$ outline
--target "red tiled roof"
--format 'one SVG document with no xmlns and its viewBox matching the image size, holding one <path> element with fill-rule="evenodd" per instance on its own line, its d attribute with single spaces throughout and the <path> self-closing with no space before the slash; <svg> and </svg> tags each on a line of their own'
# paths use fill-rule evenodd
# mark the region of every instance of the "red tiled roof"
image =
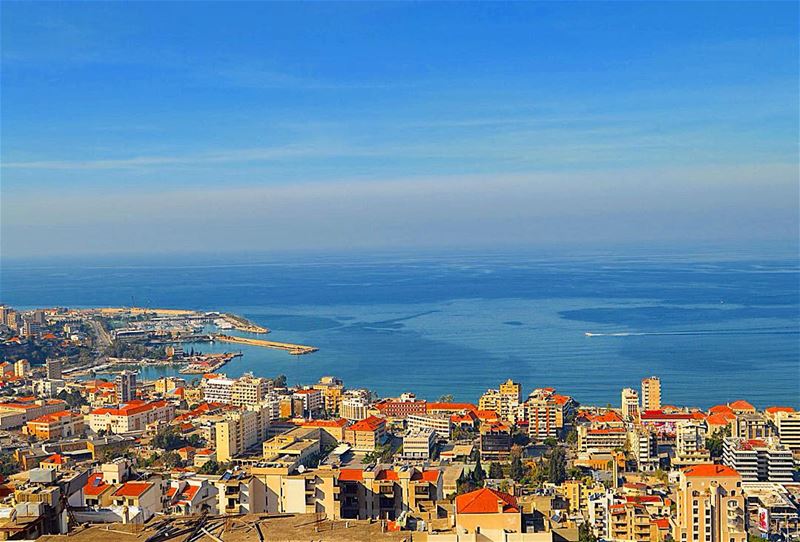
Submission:
<svg viewBox="0 0 800 542">
<path fill-rule="evenodd" d="M 42 462 L 45 462 L 43 463 L 63 465 L 65 462 L 64 458 L 60 455 L 56 453 L 50 456 Z"/>
<path fill-rule="evenodd" d="M 710 477 L 725 476 L 723 477 L 735 476 L 739 476 L 738 472 L 731 468 L 723 465 L 713 464 L 701 464 L 684 468 L 682 472 L 687 476 Z"/>
<path fill-rule="evenodd" d="M 734 410 L 755 410 L 754 406 L 748 402 L 744 400 L 738 400 L 728 404 L 729 407 Z"/>
<path fill-rule="evenodd" d="M 113 496 L 135 497 L 139 497 L 150 488 L 154 485 L 146 482 L 126 482 L 114 492 Z"/>
<path fill-rule="evenodd" d="M 625 433 L 627 429 L 623 428 L 607 428 L 603 429 L 591 429 L 587 431 L 587 434 L 606 434 Z"/>
<path fill-rule="evenodd" d="M 715 414 L 732 415 L 734 414 L 733 410 L 730 406 L 726 405 L 716 405 L 707 410 L 711 414 Z"/>
<path fill-rule="evenodd" d="M 730 418 L 723 414 L 719 413 L 714 413 L 709 415 L 706 419 L 706 423 L 709 425 L 724 426 L 730 424 Z"/>
<path fill-rule="evenodd" d="M 794 408 L 786 406 L 774 406 L 770 407 L 766 407 L 765 411 L 772 414 L 780 412 L 785 412 L 790 413 L 795 411 Z"/>
<path fill-rule="evenodd" d="M 661 530 L 669 529 L 669 518 L 658 518 L 656 519 L 652 519 L 650 523 L 655 525 Z"/>
<path fill-rule="evenodd" d="M 396 471 L 388 469 L 383 469 L 376 475 L 375 480 L 390 480 L 394 481 L 399 480 L 399 475 Z"/>
<path fill-rule="evenodd" d="M 339 475 L 339 481 L 363 481 L 363 471 L 360 469 L 341 469 Z"/>
<path fill-rule="evenodd" d="M 372 415 L 368 417 L 355 423 L 349 427 L 349 430 L 356 431 L 368 431 L 373 432 L 377 430 L 380 426 L 386 422 L 381 418 Z"/>
<path fill-rule="evenodd" d="M 126 404 L 121 405 L 117 408 L 102 408 L 92 411 L 91 414 L 96 415 L 129 416 L 155 409 L 163 407 L 167 405 L 167 401 L 155 401 L 148 403 L 141 400 L 133 400 Z"/>
<path fill-rule="evenodd" d="M 348 424 L 348 420 L 342 418 L 335 420 L 308 420 L 301 423 L 301 426 L 306 427 L 337 427 L 341 428 L 346 426 Z"/>
<path fill-rule="evenodd" d="M 501 508 L 503 513 L 519 513 L 520 511 L 516 499 L 512 495 L 487 488 L 483 488 L 456 497 L 455 505 L 457 514 L 483 514 L 500 513 Z"/>
<path fill-rule="evenodd" d="M 590 421 L 597 423 L 623 423 L 624 421 L 620 415 L 614 411 L 610 410 L 600 415 L 588 415 Z"/>
<path fill-rule="evenodd" d="M 477 410 L 473 413 L 480 419 L 485 421 L 488 420 L 496 420 L 500 418 L 495 410 Z"/>
<path fill-rule="evenodd" d="M 642 421 L 653 420 L 659 420 L 663 419 L 672 420 L 684 420 L 693 419 L 693 414 L 676 412 L 674 413 L 667 413 L 662 410 L 647 410 L 642 413 L 640 417 Z"/>
<path fill-rule="evenodd" d="M 422 479 L 428 482 L 437 483 L 442 473 L 438 470 L 423 470 L 422 473 Z"/>
<path fill-rule="evenodd" d="M 572 398 L 569 396 L 561 395 L 557 394 L 553 394 L 551 397 L 555 403 L 559 405 L 563 405 L 569 402 Z"/>
<path fill-rule="evenodd" d="M 110 487 L 110 485 L 104 481 L 102 473 L 94 473 L 89 476 L 87 483 L 83 489 L 85 496 L 96 496 L 102 493 Z"/>
<path fill-rule="evenodd" d="M 427 403 L 426 406 L 427 411 L 436 411 L 440 410 L 445 411 L 476 411 L 477 407 L 473 404 L 469 403 L 456 403 L 436 402 L 431 403 Z"/>
</svg>

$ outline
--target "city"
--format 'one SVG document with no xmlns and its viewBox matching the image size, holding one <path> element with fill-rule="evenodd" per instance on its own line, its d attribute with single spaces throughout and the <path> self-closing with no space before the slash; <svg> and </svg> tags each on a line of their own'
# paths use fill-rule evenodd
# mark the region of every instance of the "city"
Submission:
<svg viewBox="0 0 800 542">
<path fill-rule="evenodd" d="M 56 309 L 17 310 L 3 305 L 0 392 L 0 538 L 9 540 L 67 536 L 72 540 L 101 540 L 119 531 L 149 540 L 339 539 L 532 541 L 745 541 L 759 537 L 793 541 L 800 537 L 800 412 L 779 404 L 759 410 L 741 397 L 705 410 L 669 403 L 668 387 L 656 376 L 621 384 L 617 405 L 582 405 L 565 391 L 548 387 L 526 390 L 510 379 L 498 381 L 472 403 L 454 402 L 451 395 L 428 401 L 410 392 L 386 398 L 331 375 L 295 388 L 282 376 L 229 378 L 222 371 L 141 381 L 136 372 L 141 364 L 166 363 L 197 368 L 203 355 L 184 351 L 182 341 L 216 324 L 234 332 L 265 333 L 270 331 L 237 317 L 141 309 L 92 310 Z"/>
</svg>

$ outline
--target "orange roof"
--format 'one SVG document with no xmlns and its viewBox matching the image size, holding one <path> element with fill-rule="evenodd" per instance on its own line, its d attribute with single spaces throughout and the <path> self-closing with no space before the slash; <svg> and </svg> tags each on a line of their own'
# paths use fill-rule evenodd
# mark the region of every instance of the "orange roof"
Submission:
<svg viewBox="0 0 800 542">
<path fill-rule="evenodd" d="M 706 418 L 706 422 L 708 425 L 723 426 L 730 424 L 730 418 L 724 414 L 718 413 L 712 413 Z"/>
<path fill-rule="evenodd" d="M 477 407 L 473 404 L 469 403 L 454 403 L 436 402 L 431 403 L 427 403 L 426 406 L 427 411 L 435 411 L 439 410 L 452 411 L 461 411 L 465 410 L 472 411 L 476 411 Z"/>
<path fill-rule="evenodd" d="M 135 497 L 139 497 L 145 492 L 153 486 L 153 484 L 145 482 L 127 482 L 114 492 L 113 496 Z"/>
<path fill-rule="evenodd" d="M 211 455 L 215 453 L 215 451 L 211 449 L 207 448 L 203 448 L 196 451 L 195 453 L 196 457 L 198 455 L 202 456 L 207 455 Z"/>
<path fill-rule="evenodd" d="M 396 471 L 388 469 L 383 469 L 376 475 L 375 480 L 392 480 L 394 481 L 399 480 L 399 475 Z"/>
<path fill-rule="evenodd" d="M 596 416 L 589 415 L 590 422 L 601 423 L 623 423 L 624 421 L 620 415 L 614 411 L 610 410 L 600 415 L 594 415 Z"/>
<path fill-rule="evenodd" d="M 349 430 L 356 431 L 369 431 L 373 432 L 377 430 L 381 425 L 386 423 L 384 419 L 372 415 L 368 417 L 355 423 L 349 427 Z"/>
<path fill-rule="evenodd" d="M 342 418 L 335 420 L 308 420 L 301 423 L 301 426 L 306 427 L 337 427 L 341 428 L 346 426 L 348 424 L 348 420 Z"/>
<path fill-rule="evenodd" d="M 141 400 L 133 400 L 126 404 L 122 405 L 117 408 L 102 408 L 92 411 L 91 414 L 98 415 L 129 416 L 149 411 L 150 410 L 163 407 L 167 405 L 167 401 L 156 401 L 148 403 Z"/>
<path fill-rule="evenodd" d="M 436 483 L 439 479 L 442 473 L 438 470 L 423 470 L 422 473 L 422 479 L 426 481 Z"/>
<path fill-rule="evenodd" d="M 496 420 L 500 418 L 495 410 L 475 410 L 475 414 L 479 419 L 484 420 Z"/>
<path fill-rule="evenodd" d="M 71 416 L 75 415 L 70 411 L 61 411 L 50 414 L 46 414 L 28 422 L 29 423 L 46 423 L 56 421 L 62 418 Z"/>
<path fill-rule="evenodd" d="M 661 530 L 669 529 L 669 518 L 658 518 L 656 519 L 652 519 L 650 523 L 655 525 Z"/>
<path fill-rule="evenodd" d="M 360 469 L 341 469 L 339 475 L 339 481 L 363 481 L 363 471 Z"/>
<path fill-rule="evenodd" d="M 684 468 L 683 471 L 684 475 L 688 476 L 709 477 L 713 477 L 722 476 L 726 477 L 731 476 L 739 476 L 738 472 L 731 468 L 723 465 L 713 464 L 701 464 Z"/>
<path fill-rule="evenodd" d="M 456 497 L 455 505 L 457 514 L 478 514 L 503 513 L 520 513 L 515 497 L 509 494 L 487 488 L 483 488 Z"/>
<path fill-rule="evenodd" d="M 48 457 L 48 458 L 43 461 L 44 463 L 53 464 L 58 464 L 60 465 L 65 463 L 65 459 L 60 455 L 56 453 Z"/>
<path fill-rule="evenodd" d="M 94 473 L 89 476 L 87 484 L 83 487 L 84 495 L 91 496 L 95 496 L 101 494 L 111 486 L 104 481 L 102 473 Z"/>
<path fill-rule="evenodd" d="M 47 333 L 41 336 L 41 338 L 44 340 L 55 340 L 56 338 L 56 336 L 52 333 Z"/>
<path fill-rule="evenodd" d="M 294 394 L 307 394 L 322 393 L 321 390 L 313 389 L 302 389 L 294 391 Z"/>
<path fill-rule="evenodd" d="M 696 411 L 691 413 L 691 415 L 692 419 L 701 420 L 707 419 L 707 415 L 699 411 Z"/>
<path fill-rule="evenodd" d="M 183 490 L 180 495 L 179 502 L 190 502 L 197 493 L 199 489 L 199 486 L 193 485 L 187 485 Z"/>
<path fill-rule="evenodd" d="M 625 428 L 619 428 L 613 427 L 615 428 L 595 429 L 591 429 L 587 431 L 587 434 L 606 434 L 623 433 L 627 432 Z"/>
<path fill-rule="evenodd" d="M 766 407 L 765 411 L 772 414 L 780 412 L 785 412 L 790 413 L 795 411 L 792 407 L 784 406 L 774 406 L 770 407 Z"/>
<path fill-rule="evenodd" d="M 731 409 L 736 410 L 755 410 L 754 406 L 748 402 L 744 400 L 738 400 L 733 402 L 728 405 Z"/>
<path fill-rule="evenodd" d="M 572 398 L 569 396 L 561 395 L 557 394 L 553 394 L 551 397 L 556 404 L 563 405 L 570 401 Z"/>
<path fill-rule="evenodd" d="M 717 405 L 710 408 L 708 412 L 714 414 L 723 414 L 723 415 L 727 414 L 732 415 L 734 414 L 733 410 L 730 406 L 726 405 Z"/>
</svg>

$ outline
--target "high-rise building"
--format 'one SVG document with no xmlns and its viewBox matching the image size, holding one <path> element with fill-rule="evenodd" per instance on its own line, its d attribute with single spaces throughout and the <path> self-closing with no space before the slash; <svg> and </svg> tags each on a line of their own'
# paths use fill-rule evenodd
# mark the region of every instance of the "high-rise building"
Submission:
<svg viewBox="0 0 800 542">
<path fill-rule="evenodd" d="M 800 452 L 800 412 L 780 412 L 775 417 L 780 443 L 794 452 Z"/>
<path fill-rule="evenodd" d="M 60 359 L 56 358 L 46 359 L 46 375 L 48 379 L 54 380 L 58 380 L 62 379 L 62 364 Z"/>
<path fill-rule="evenodd" d="M 249 449 L 255 448 L 267 439 L 267 433 L 270 423 L 271 406 L 265 403 L 261 405 L 251 405 L 241 410 L 226 413 L 223 420 L 216 422 L 215 442 L 218 461 L 228 461 Z"/>
<path fill-rule="evenodd" d="M 522 388 L 520 384 L 509 379 L 504 383 L 500 384 L 499 390 L 500 394 L 507 397 L 511 400 L 515 400 L 519 404 L 522 400 Z"/>
<path fill-rule="evenodd" d="M 672 461 L 672 467 L 678 467 L 687 466 L 695 464 L 710 463 L 710 453 L 706 446 L 706 426 L 704 422 L 692 420 L 683 422 L 677 424 L 676 429 L 676 437 L 675 456 Z"/>
<path fill-rule="evenodd" d="M 362 390 L 349 390 L 345 392 L 340 405 L 340 416 L 349 421 L 359 421 L 369 416 L 370 400 L 370 394 L 368 390 L 360 389 Z"/>
<path fill-rule="evenodd" d="M 628 433 L 628 439 L 629 447 L 633 457 L 636 462 L 638 470 L 644 472 L 651 472 L 659 469 L 658 442 L 656 433 L 643 426 L 637 425 L 634 430 Z"/>
<path fill-rule="evenodd" d="M 743 542 L 747 541 L 745 501 L 741 486 L 743 478 L 733 469 L 724 465 L 702 464 L 685 468 L 680 474 L 677 492 L 677 505 L 676 514 L 672 524 L 673 538 L 676 542 Z"/>
<path fill-rule="evenodd" d="M 780 445 L 776 439 L 757 440 L 753 439 L 748 440 L 735 437 L 725 437 L 723 445 L 723 463 L 737 471 L 745 482 L 775 482 L 779 483 L 792 482 L 793 462 L 792 452 L 787 448 Z"/>
<path fill-rule="evenodd" d="M 621 393 L 621 409 L 623 418 L 627 421 L 636 421 L 639 417 L 639 400 L 638 393 L 633 388 L 624 388 Z"/>
<path fill-rule="evenodd" d="M 14 373 L 16 377 L 23 377 L 27 376 L 30 372 L 30 364 L 27 359 L 21 359 L 16 361 L 14 365 Z"/>
<path fill-rule="evenodd" d="M 116 399 L 117 403 L 122 404 L 132 402 L 136 397 L 136 372 L 132 371 L 123 370 L 115 377 L 115 385 Z"/>
<path fill-rule="evenodd" d="M 238 406 L 242 406 L 255 405 L 264 401 L 272 390 L 272 381 L 268 379 L 253 376 L 252 374 L 247 374 L 234 381 L 231 391 L 231 404 Z"/>
<path fill-rule="evenodd" d="M 45 311 L 41 309 L 38 309 L 33 312 L 32 318 L 33 322 L 39 325 L 46 325 L 46 316 Z"/>
<path fill-rule="evenodd" d="M 661 385 L 660 378 L 655 376 L 642 379 L 641 386 L 641 406 L 642 410 L 661 410 Z"/>
<path fill-rule="evenodd" d="M 556 394 L 554 388 L 541 388 L 533 391 L 529 396 L 522 409 L 529 428 L 529 436 L 532 440 L 540 442 L 550 437 L 557 437 L 563 430 L 570 413 L 574 411 L 576 404 L 574 400 L 568 396 Z"/>
</svg>

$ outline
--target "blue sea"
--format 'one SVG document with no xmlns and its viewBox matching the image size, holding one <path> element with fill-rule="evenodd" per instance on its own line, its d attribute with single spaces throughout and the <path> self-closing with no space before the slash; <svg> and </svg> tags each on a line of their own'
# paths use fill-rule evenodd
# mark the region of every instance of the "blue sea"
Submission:
<svg viewBox="0 0 800 542">
<path fill-rule="evenodd" d="M 295 358 L 285 352 L 242 346 L 243 355 L 223 369 L 232 377 L 249 371 L 262 376 L 287 375 L 290 384 L 313 383 L 322 375 L 337 375 L 350 387 L 367 387 L 386 397 L 410 390 L 429 400 L 451 392 L 457 400 L 476 401 L 481 393 L 510 377 L 523 384 L 526 391 L 550 385 L 586 404 L 619 404 L 621 387 L 638 387 L 643 376 L 660 375 L 665 403 L 705 407 L 743 397 L 760 407 L 777 404 L 800 407 L 800 265 L 792 247 L 785 251 L 678 250 L 562 251 L 267 255 L 181 255 L 121 260 L 3 262 L 0 301 L 13 306 L 139 306 L 231 311 L 272 329 L 269 339 L 317 346 L 320 352 Z M 193 348 L 205 351 L 239 350 L 238 345 L 198 344 Z M 144 378 L 173 372 L 169 369 L 147 369 Z"/>
</svg>

